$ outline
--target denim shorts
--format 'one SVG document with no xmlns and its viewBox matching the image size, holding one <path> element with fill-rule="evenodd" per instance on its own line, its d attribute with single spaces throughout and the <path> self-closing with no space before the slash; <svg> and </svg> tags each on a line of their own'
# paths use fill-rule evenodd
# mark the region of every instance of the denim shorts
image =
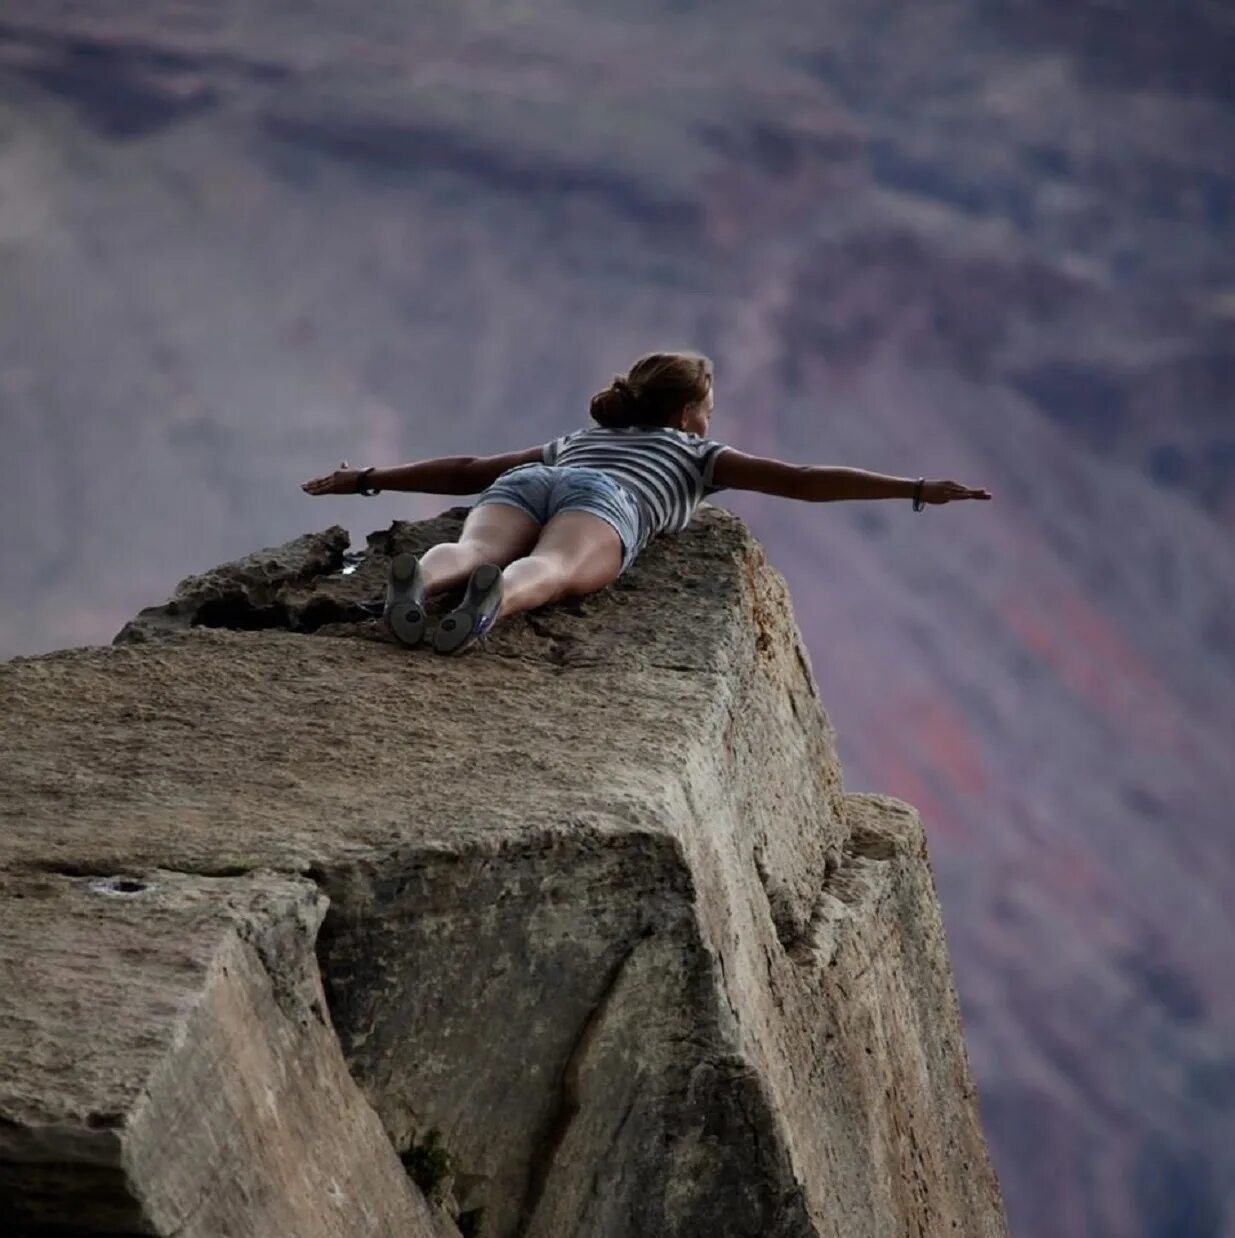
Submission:
<svg viewBox="0 0 1235 1238">
<path fill-rule="evenodd" d="M 502 474 L 477 499 L 474 506 L 497 503 L 516 507 L 543 525 L 553 516 L 564 511 L 586 511 L 603 519 L 617 531 L 622 543 L 623 558 L 619 574 L 627 570 L 641 549 L 639 511 L 630 492 L 601 469 L 579 466 L 555 466 L 534 463 L 517 466 Z"/>
</svg>

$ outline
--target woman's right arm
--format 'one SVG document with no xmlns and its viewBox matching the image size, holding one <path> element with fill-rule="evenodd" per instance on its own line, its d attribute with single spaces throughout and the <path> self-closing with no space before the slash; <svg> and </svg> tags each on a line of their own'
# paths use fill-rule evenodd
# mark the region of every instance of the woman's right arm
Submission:
<svg viewBox="0 0 1235 1238">
<path fill-rule="evenodd" d="M 466 495 L 481 492 L 506 470 L 521 464 L 538 462 L 542 459 L 543 445 L 515 452 L 486 457 L 442 457 L 413 462 L 388 468 L 373 468 L 365 478 L 366 484 L 379 490 L 417 491 L 426 493 Z M 303 483 L 301 488 L 311 495 L 355 494 L 362 470 L 349 468 L 345 462 L 337 471 Z"/>
<path fill-rule="evenodd" d="M 881 474 L 854 468 L 797 465 L 773 459 L 749 455 L 728 447 L 717 455 L 712 475 L 713 485 L 718 489 L 750 490 L 780 497 L 816 502 L 913 497 L 916 479 Z M 991 495 L 984 489 L 968 487 L 954 481 L 930 481 L 923 485 L 923 500 L 929 503 L 941 503 L 964 498 L 990 499 Z"/>
<path fill-rule="evenodd" d="M 450 457 L 425 460 L 388 468 L 376 468 L 370 476 L 369 484 L 383 490 L 397 490 L 444 494 L 469 494 L 481 492 L 505 471 L 518 465 L 541 461 L 543 448 L 538 446 L 521 451 L 486 457 Z"/>
</svg>

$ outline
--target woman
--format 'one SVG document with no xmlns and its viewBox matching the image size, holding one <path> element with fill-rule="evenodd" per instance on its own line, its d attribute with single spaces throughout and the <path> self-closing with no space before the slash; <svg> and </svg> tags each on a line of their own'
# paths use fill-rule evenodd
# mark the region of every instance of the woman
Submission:
<svg viewBox="0 0 1235 1238">
<path fill-rule="evenodd" d="M 500 618 L 563 598 L 599 591 L 622 574 L 654 535 L 684 530 L 702 498 L 724 489 L 740 489 L 803 500 L 914 498 L 914 509 L 961 499 L 990 499 L 989 492 L 950 481 L 898 478 L 855 469 L 802 466 L 744 454 L 707 436 L 713 403 L 711 362 L 695 353 L 653 353 L 640 358 L 627 373 L 591 399 L 590 415 L 597 424 L 523 451 L 496 456 L 439 458 L 387 468 L 341 469 L 302 485 L 310 495 L 356 493 L 372 495 L 386 489 L 460 495 L 480 492 L 456 542 L 437 544 L 420 557 L 400 553 L 392 562 L 385 606 L 386 621 L 399 641 L 417 645 L 425 635 L 427 596 L 467 582 L 461 605 L 442 618 L 432 640 L 437 652 L 463 653 Z"/>
</svg>

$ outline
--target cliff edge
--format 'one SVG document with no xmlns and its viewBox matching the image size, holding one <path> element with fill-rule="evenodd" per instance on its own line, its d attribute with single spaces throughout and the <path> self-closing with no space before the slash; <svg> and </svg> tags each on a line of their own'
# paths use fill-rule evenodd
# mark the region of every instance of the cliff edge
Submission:
<svg viewBox="0 0 1235 1238">
<path fill-rule="evenodd" d="M 142 612 L 109 647 L 78 649 L 0 665 L 0 771 L 5 787 L 0 855 L 0 1218 L 26 1234 L 464 1236 L 468 1238 L 1005 1235 L 1002 1205 L 984 1145 L 921 824 L 912 806 L 886 796 L 844 792 L 834 742 L 781 580 L 737 518 L 706 506 L 682 538 L 655 544 L 613 588 L 503 624 L 483 652 L 452 660 L 390 644 L 360 603 L 380 596 L 388 556 L 453 534 L 462 512 L 372 535 L 360 554 L 333 528 L 184 582 L 167 605 Z"/>
</svg>

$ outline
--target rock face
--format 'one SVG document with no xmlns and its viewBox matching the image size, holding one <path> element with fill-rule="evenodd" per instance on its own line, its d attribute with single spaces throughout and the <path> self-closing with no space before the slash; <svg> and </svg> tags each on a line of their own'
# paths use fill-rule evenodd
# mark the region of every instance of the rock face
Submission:
<svg viewBox="0 0 1235 1238">
<path fill-rule="evenodd" d="M 0 1033 L 0 1216 L 24 1232 L 253 1236 L 458 1235 L 412 1186 L 373 1112 L 349 1075 L 325 1010 L 312 946 L 327 902 L 309 880 L 274 874 L 247 874 L 225 879 L 151 870 L 140 877 L 81 879 L 47 873 L 10 873 L 1 878 L 0 960 L 5 980 Z"/>
<path fill-rule="evenodd" d="M 177 1191 L 182 1158 L 213 1165 L 199 1197 L 246 1210 L 232 1233 L 430 1233 L 448 1221 L 412 1187 L 400 1197 L 390 1167 L 440 1157 L 431 1193 L 463 1233 L 488 1237 L 1003 1235 L 1007 1229 L 981 1131 L 921 825 L 911 806 L 886 796 L 848 794 L 782 582 L 737 519 L 707 508 L 677 542 L 656 545 L 610 590 L 505 623 L 480 653 L 452 660 L 391 645 L 361 606 L 379 594 L 388 555 L 449 536 L 460 513 L 379 533 L 345 571 L 336 530 L 260 555 L 261 589 L 238 588 L 236 567 L 212 575 L 232 600 L 220 607 L 206 577 L 180 586 L 172 629 L 150 610 L 112 648 L 75 650 L 3 666 L 4 872 L 45 899 L 9 901 L 6 965 L 28 969 L 5 1018 L 0 1113 L 5 1180 L 26 1224 L 76 1224 L 80 1232 L 181 1233 L 170 1213 L 130 1213 L 135 1192 Z M 47 1066 L 66 1031 L 49 1012 L 75 1002 L 99 1013 L 124 1098 L 85 1057 Z M 102 1172 L 117 1202 L 112 1221 L 39 1212 L 49 1173 L 78 1183 Z M 224 998 L 235 988 L 266 1010 L 243 1036 L 238 1012 L 217 1017 L 223 1041 L 169 1029 L 215 1017 L 204 969 Z M 232 1052 L 248 1103 L 194 1111 L 192 1089 Z M 123 988 L 127 966 L 144 976 L 153 1014 L 89 995 Z M 254 1097 L 279 1077 L 291 1091 L 277 1134 Z M 334 1209 L 308 1198 L 282 1167 L 339 1157 L 302 1189 L 329 1193 Z M 368 1144 L 376 1119 L 348 1095 L 337 1046 L 389 1138 L 378 1153 Z M 101 962 L 83 976 L 75 936 L 96 923 Z M 319 1229 L 255 1218 L 258 1208 L 307 1208 Z M 255 1189 L 227 1190 L 223 1153 L 244 1161 Z M 243 601 L 299 630 L 252 630 Z M 328 1017 L 309 953 L 319 900 L 330 904 L 315 947 Z M 247 1048 L 269 1040 L 282 1010 L 284 1044 L 262 1059 Z M 146 1160 L 114 1149 L 148 1131 Z M 53 1108 L 55 1155 L 39 1150 Z M 173 1122 L 185 1123 L 185 1140 L 156 1139 Z M 193 1157 L 199 1136 L 224 1151 Z"/>
</svg>

